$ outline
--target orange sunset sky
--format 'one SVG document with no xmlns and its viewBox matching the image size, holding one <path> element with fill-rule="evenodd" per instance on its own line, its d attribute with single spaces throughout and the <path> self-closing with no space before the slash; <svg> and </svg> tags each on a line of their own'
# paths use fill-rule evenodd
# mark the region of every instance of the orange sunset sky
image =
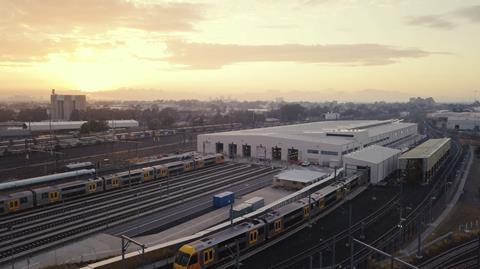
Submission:
<svg viewBox="0 0 480 269">
<path fill-rule="evenodd" d="M 382 99 L 405 101 L 410 96 L 431 96 L 440 101 L 472 101 L 475 90 L 480 88 L 480 1 L 474 0 L 267 0 L 251 1 L 209 0 L 201 1 L 105 0 L 0 0 L 0 96 L 25 92 L 48 96 L 49 89 L 82 91 L 91 93 L 121 89 L 133 99 L 139 89 L 148 89 L 149 96 L 138 95 L 139 99 L 158 98 L 204 98 L 227 97 L 252 100 L 282 97 L 288 100 L 302 100 L 319 101 L 326 100 L 369 101 Z"/>
</svg>

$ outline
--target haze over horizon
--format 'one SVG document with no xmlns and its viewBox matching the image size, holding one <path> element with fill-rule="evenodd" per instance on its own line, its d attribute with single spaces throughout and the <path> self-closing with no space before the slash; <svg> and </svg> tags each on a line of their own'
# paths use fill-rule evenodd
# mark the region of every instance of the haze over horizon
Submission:
<svg viewBox="0 0 480 269">
<path fill-rule="evenodd" d="M 138 100 L 161 99 L 198 99 L 233 98 L 243 100 L 272 100 L 279 96 L 288 101 L 407 101 L 410 96 L 433 97 L 440 102 L 469 101 L 474 100 L 474 90 L 480 89 L 480 34 L 480 0 L 451 1 L 375 0 L 365 1 L 343 0 L 243 1 L 213 1 L 94 0 L 74 1 L 47 0 L 43 1 L 5 0 L 0 7 L 1 39 L 0 48 L 0 100 L 23 96 L 43 99 L 53 87 L 59 92 L 83 91 L 93 98 Z"/>
</svg>

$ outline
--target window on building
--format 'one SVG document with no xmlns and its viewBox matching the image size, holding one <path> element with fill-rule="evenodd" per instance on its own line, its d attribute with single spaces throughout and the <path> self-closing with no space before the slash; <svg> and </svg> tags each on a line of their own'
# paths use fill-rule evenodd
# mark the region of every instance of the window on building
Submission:
<svg viewBox="0 0 480 269">
<path fill-rule="evenodd" d="M 323 151 L 322 149 L 321 154 L 324 155 L 338 156 L 338 152 L 332 151 Z"/>
<path fill-rule="evenodd" d="M 319 154 L 319 150 L 312 149 L 308 149 L 307 152 L 307 153 L 312 154 Z"/>
</svg>

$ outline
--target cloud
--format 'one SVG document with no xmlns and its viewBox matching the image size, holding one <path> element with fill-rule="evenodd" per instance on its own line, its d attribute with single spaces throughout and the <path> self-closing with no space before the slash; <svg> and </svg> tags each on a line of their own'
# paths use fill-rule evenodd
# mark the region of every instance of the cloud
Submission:
<svg viewBox="0 0 480 269">
<path fill-rule="evenodd" d="M 414 16 L 406 17 L 407 24 L 415 26 L 421 26 L 433 28 L 444 29 L 454 29 L 457 25 L 454 21 L 458 19 L 464 19 L 470 22 L 475 23 L 480 23 L 480 5 L 474 5 L 472 6 L 467 6 L 442 14 L 429 15 L 419 16 Z"/>
<path fill-rule="evenodd" d="M 480 23 L 480 5 L 472 5 L 474 6 L 469 6 L 459 9 L 458 10 L 454 12 L 457 16 L 468 20 L 471 22 L 476 23 Z"/>
<path fill-rule="evenodd" d="M 46 59 L 49 54 L 58 53 L 73 52 L 79 46 L 98 49 L 107 49 L 123 45 L 121 40 L 112 40 L 105 37 L 113 31 L 120 29 L 131 29 L 159 33 L 194 31 L 194 24 L 203 19 L 204 5 L 184 3 L 147 4 L 125 0 L 44 0 L 40 1 L 18 0 L 4 0 L 0 6 L 0 35 L 3 39 L 0 43 L 0 62 L 41 61 Z"/>
<path fill-rule="evenodd" d="M 402 48 L 378 44 L 348 44 L 314 45 L 286 44 L 282 45 L 243 45 L 221 44 L 193 43 L 187 42 L 180 40 L 167 40 L 166 43 L 169 56 L 165 59 L 170 63 L 182 65 L 194 69 L 217 69 L 227 65 L 244 62 L 291 62 L 352 65 L 356 66 L 363 65 L 384 65 L 394 63 L 403 58 L 419 58 L 428 56 L 433 53 L 415 48 Z"/>
<path fill-rule="evenodd" d="M 407 22 L 407 24 L 415 26 L 421 26 L 433 28 L 447 29 L 451 29 L 455 27 L 456 25 L 452 22 L 446 19 L 444 19 L 442 15 L 427 15 L 423 16 L 409 17 L 406 18 Z"/>
<path fill-rule="evenodd" d="M 182 3 L 150 4 L 142 4 L 124 0 L 74 0 L 70 1 L 60 0 L 44 0 L 40 1 L 18 0 L 7 0 L 2 2 L 0 9 L 0 24 L 4 26 L 7 25 L 21 25 L 42 30 L 47 32 L 62 31 L 77 29 L 109 29 L 121 27 L 152 31 L 189 31 L 193 30 L 193 24 L 203 18 L 201 11 L 201 5 Z"/>
</svg>

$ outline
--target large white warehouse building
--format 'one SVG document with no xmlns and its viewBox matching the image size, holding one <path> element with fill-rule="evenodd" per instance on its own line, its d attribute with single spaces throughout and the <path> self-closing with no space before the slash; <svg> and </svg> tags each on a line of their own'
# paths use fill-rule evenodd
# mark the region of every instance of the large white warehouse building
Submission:
<svg viewBox="0 0 480 269">
<path fill-rule="evenodd" d="M 342 165 L 342 156 L 371 145 L 378 145 L 385 146 L 408 138 L 417 135 L 417 125 L 413 123 L 405 123 L 394 120 L 379 121 L 375 120 L 357 120 L 355 121 L 327 121 L 254 129 L 199 135 L 197 139 L 197 150 L 202 153 L 222 153 L 231 158 L 236 158 L 240 157 L 247 158 L 290 161 L 308 161 L 325 166 L 338 167 Z"/>
<path fill-rule="evenodd" d="M 441 111 L 436 112 L 428 114 L 427 117 L 431 119 L 437 127 L 441 128 L 445 128 L 455 130 L 476 130 L 476 131 L 480 130 L 480 112 L 459 112 Z"/>
</svg>

